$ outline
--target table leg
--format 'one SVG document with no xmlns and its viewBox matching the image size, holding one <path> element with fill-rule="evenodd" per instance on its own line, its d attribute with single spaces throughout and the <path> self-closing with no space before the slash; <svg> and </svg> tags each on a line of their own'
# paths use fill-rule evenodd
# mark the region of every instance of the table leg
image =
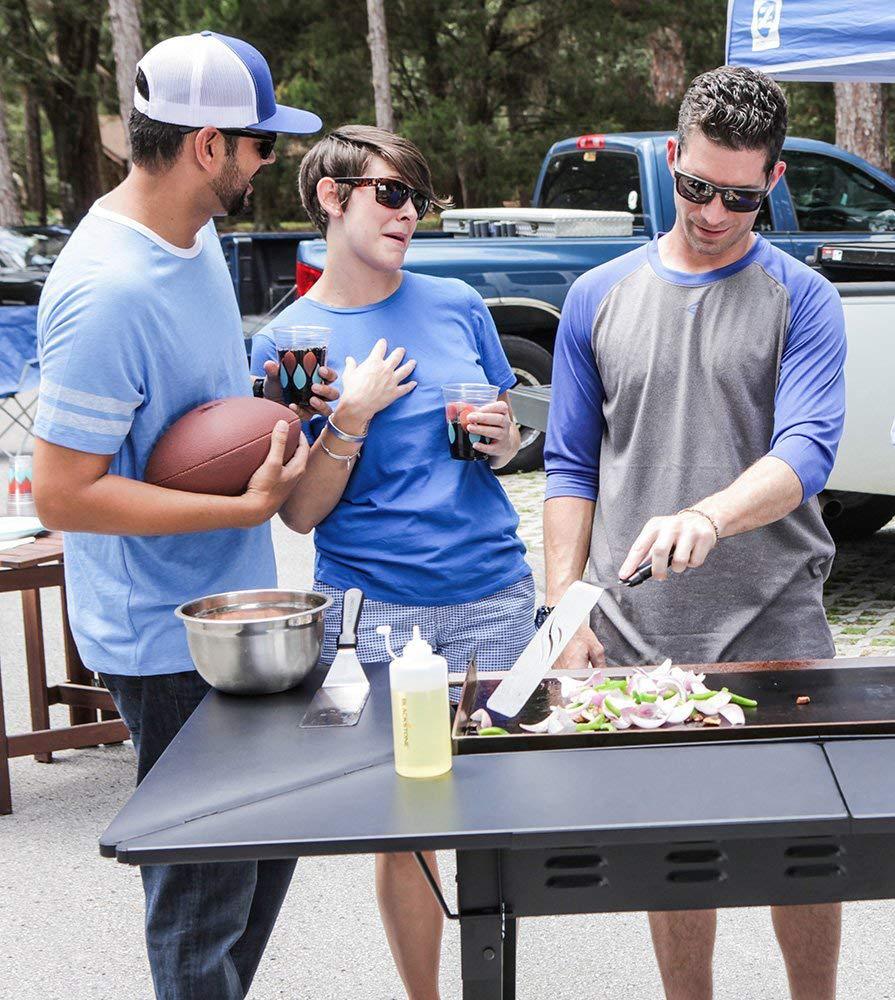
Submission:
<svg viewBox="0 0 895 1000">
<path fill-rule="evenodd" d="M 32 731 L 50 729 L 49 703 L 48 698 L 40 596 L 40 590 L 22 590 L 23 621 L 24 625 L 26 661 L 28 677 Z M 35 761 L 47 763 L 52 762 L 52 754 L 48 752 L 34 754 Z"/>
<path fill-rule="evenodd" d="M 506 926 L 501 893 L 498 851 L 459 851 L 457 855 L 457 871 L 461 934 L 461 965 L 463 985 L 462 1000 L 512 1000 L 515 996 L 515 922 L 511 920 L 512 928 Z M 510 930 L 509 941 L 504 934 Z"/>
<path fill-rule="evenodd" d="M 8 750 L 2 688 L 2 676 L 0 676 L 0 815 L 6 815 L 12 813 L 11 796 L 11 789 L 8 759 Z"/>
<path fill-rule="evenodd" d="M 70 627 L 67 609 L 67 597 L 64 582 L 60 582 L 60 588 L 62 611 L 62 619 L 66 672 L 66 679 L 73 683 L 90 686 L 94 684 L 94 673 L 86 668 L 77 649 Z M 97 721 L 97 714 L 95 710 L 78 706 L 69 706 L 70 725 L 89 724 Z M 101 719 L 116 718 L 116 713 L 102 712 Z"/>
</svg>

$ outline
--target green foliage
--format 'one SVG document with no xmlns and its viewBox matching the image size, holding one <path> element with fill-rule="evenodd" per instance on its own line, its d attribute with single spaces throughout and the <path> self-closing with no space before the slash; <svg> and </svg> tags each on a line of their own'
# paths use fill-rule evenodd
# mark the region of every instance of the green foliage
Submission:
<svg viewBox="0 0 895 1000">
<path fill-rule="evenodd" d="M 452 197 L 456 205 L 528 200 L 542 157 L 555 140 L 584 132 L 674 129 L 678 97 L 657 98 L 653 78 L 662 79 L 670 44 L 684 83 L 722 62 L 726 4 L 720 0 L 691 0 L 685 6 L 671 0 L 389 0 L 387 10 L 394 108 L 399 129 L 416 141 L 430 158 L 438 192 Z M 143 41 L 147 48 L 164 37 L 208 28 L 252 41 L 269 59 L 280 102 L 315 109 L 329 129 L 347 121 L 374 121 L 365 4 L 352 0 L 267 0 L 261 5 L 232 0 L 142 0 Z M 5 76 L 13 163 L 18 173 L 25 173 L 20 88 L 14 84 L 31 74 L 44 55 L 15 45 L 12 29 L 17 10 L 30 9 L 38 35 L 50 43 L 76 17 L 106 9 L 103 0 L 0 0 L 0 70 Z M 298 165 L 312 138 L 279 143 L 277 163 L 257 176 L 253 223 L 261 228 L 303 219 L 294 185 Z M 834 139 L 834 98 L 830 84 L 787 84 L 791 133 L 830 140 Z M 106 14 L 103 25 L 97 70 L 78 79 L 78 88 L 96 95 L 101 112 L 115 113 L 114 62 Z M 59 205 L 51 136 L 45 137 L 50 206 Z"/>
</svg>

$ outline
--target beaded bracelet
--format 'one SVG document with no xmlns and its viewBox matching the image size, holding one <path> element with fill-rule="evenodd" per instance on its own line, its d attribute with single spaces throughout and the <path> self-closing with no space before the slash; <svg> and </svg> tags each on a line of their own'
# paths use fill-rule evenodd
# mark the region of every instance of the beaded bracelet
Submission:
<svg viewBox="0 0 895 1000">
<path fill-rule="evenodd" d="M 327 425 L 336 438 L 347 443 L 362 443 L 365 439 L 367 435 L 353 435 L 346 432 L 337 427 L 334 422 L 331 413 L 327 420 Z"/>
<path fill-rule="evenodd" d="M 715 541 L 718 542 L 720 538 L 720 534 L 718 526 L 714 519 L 704 511 L 696 507 L 688 507 L 680 511 L 680 513 L 690 512 L 697 513 L 707 520 L 708 520 L 712 527 L 715 534 Z"/>
</svg>

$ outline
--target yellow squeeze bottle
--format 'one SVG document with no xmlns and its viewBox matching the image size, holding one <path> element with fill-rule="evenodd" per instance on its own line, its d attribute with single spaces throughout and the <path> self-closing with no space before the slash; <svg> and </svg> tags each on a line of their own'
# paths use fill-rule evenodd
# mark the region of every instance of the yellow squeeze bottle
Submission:
<svg viewBox="0 0 895 1000">
<path fill-rule="evenodd" d="M 418 625 L 413 627 L 413 639 L 406 644 L 401 655 L 396 656 L 389 642 L 390 626 L 380 626 L 376 631 L 386 636 L 386 644 L 391 656 L 390 677 L 395 763 L 397 773 L 406 777 L 420 778 L 437 776 L 450 770 L 452 765 L 447 663 L 444 658 L 435 654 L 430 644 L 421 638 Z"/>
</svg>

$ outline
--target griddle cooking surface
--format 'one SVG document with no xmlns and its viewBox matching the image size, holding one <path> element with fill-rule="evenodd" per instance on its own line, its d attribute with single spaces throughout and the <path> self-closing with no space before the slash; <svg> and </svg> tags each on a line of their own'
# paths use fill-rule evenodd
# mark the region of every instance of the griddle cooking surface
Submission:
<svg viewBox="0 0 895 1000">
<path fill-rule="evenodd" d="M 708 741 L 874 735 L 895 733 L 895 666 L 805 668 L 794 665 L 792 669 L 763 669 L 758 665 L 748 670 L 707 669 L 705 684 L 714 691 L 726 686 L 731 692 L 758 701 L 758 708 L 745 708 L 746 725 L 734 727 L 722 720 L 720 727 L 692 723 L 652 730 L 631 729 L 610 733 L 529 734 L 519 728 L 519 723 L 532 724 L 543 720 L 552 705 L 563 704 L 558 677 L 550 676 L 542 682 L 522 711 L 513 721 L 492 714 L 493 725 L 507 729 L 510 736 L 478 737 L 465 727 L 461 731 L 462 713 L 455 722 L 454 743 L 456 753 L 494 752 L 600 746 L 638 745 Z M 469 713 L 483 707 L 501 678 L 479 673 Z M 796 705 L 796 699 L 805 694 L 812 700 L 806 705 Z"/>
</svg>

